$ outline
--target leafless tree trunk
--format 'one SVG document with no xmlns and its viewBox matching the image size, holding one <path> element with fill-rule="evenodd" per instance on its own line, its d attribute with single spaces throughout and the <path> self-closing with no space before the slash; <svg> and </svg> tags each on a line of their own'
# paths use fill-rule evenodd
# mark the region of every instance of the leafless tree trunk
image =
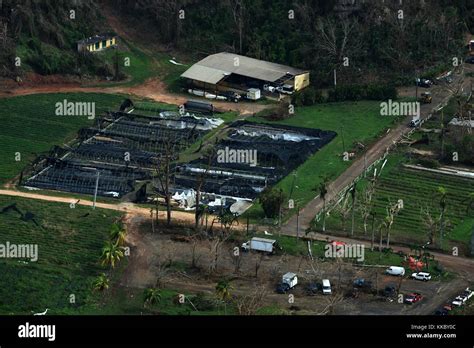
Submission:
<svg viewBox="0 0 474 348">
<path fill-rule="evenodd" d="M 258 278 L 258 273 L 260 269 L 261 265 L 264 255 L 262 252 L 256 259 L 255 270 L 255 278 Z"/>
<path fill-rule="evenodd" d="M 171 223 L 171 198 L 170 185 L 171 177 L 170 166 L 174 153 L 174 148 L 172 140 L 169 137 L 163 141 L 163 152 L 159 160 L 159 163 L 156 169 L 156 178 L 158 179 L 159 187 L 161 193 L 164 197 L 166 206 L 167 216 L 167 225 L 169 226 Z M 157 216 L 158 214 L 158 201 L 156 204 Z"/>
</svg>

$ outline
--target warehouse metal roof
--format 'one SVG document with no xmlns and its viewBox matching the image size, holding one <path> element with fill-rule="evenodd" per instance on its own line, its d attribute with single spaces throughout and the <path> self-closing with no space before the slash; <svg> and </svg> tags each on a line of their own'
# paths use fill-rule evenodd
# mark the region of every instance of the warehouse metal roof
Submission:
<svg viewBox="0 0 474 348">
<path fill-rule="evenodd" d="M 288 75 L 299 75 L 307 72 L 306 71 L 279 64 L 269 62 L 231 53 L 223 52 L 208 56 L 195 64 L 180 76 L 186 78 L 196 80 L 212 84 L 216 84 L 226 76 L 232 74 L 236 74 L 252 78 L 270 82 L 274 82 Z"/>
<path fill-rule="evenodd" d="M 226 71 L 222 70 L 199 65 L 200 64 L 195 64 L 184 73 L 180 76 L 182 77 L 196 80 L 211 84 L 215 84 L 222 80 L 226 76 L 230 74 Z"/>
</svg>

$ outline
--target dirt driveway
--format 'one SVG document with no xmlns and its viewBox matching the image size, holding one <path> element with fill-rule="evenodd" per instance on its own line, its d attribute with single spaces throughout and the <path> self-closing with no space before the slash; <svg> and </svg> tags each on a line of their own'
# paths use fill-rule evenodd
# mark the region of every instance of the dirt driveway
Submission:
<svg viewBox="0 0 474 348">
<path fill-rule="evenodd" d="M 128 231 L 127 242 L 131 247 L 131 256 L 121 282 L 122 287 L 143 288 L 154 286 L 159 278 L 162 286 L 189 294 L 204 293 L 210 295 L 215 294 L 215 286 L 220 279 L 227 278 L 231 280 L 232 291 L 233 295 L 243 295 L 251 293 L 258 286 L 263 286 L 266 290 L 263 306 L 277 305 L 288 313 L 309 314 L 374 314 L 381 315 L 410 314 L 431 314 L 442 304 L 466 287 L 468 282 L 462 279 L 457 279 L 447 282 L 434 281 L 425 283 L 407 279 L 402 281 L 401 293 L 419 292 L 426 296 L 421 303 L 409 305 L 383 300 L 380 296 L 364 295 L 354 298 L 348 296 L 354 279 L 360 277 L 370 280 L 382 290 L 387 284 L 398 283 L 398 279 L 383 275 L 383 268 L 354 267 L 350 264 L 318 260 L 312 261 L 308 258 L 284 254 L 268 256 L 256 253 L 242 253 L 240 268 L 236 273 L 233 252 L 240 242 L 236 241 L 225 244 L 220 248 L 217 271 L 211 275 L 208 271 L 213 258 L 212 245 L 209 240 L 184 241 L 182 232 L 178 236 L 162 229 L 165 233 L 152 233 L 149 222 L 145 217 L 129 216 L 127 220 Z M 280 281 L 282 274 L 290 271 L 297 273 L 299 285 L 289 293 L 294 296 L 294 303 L 289 303 L 289 296 L 275 293 L 275 285 Z M 319 294 L 310 297 L 306 293 L 307 283 L 320 280 L 324 278 L 330 279 L 334 292 L 330 297 Z M 193 249 L 196 260 L 196 268 L 191 268 Z"/>
</svg>

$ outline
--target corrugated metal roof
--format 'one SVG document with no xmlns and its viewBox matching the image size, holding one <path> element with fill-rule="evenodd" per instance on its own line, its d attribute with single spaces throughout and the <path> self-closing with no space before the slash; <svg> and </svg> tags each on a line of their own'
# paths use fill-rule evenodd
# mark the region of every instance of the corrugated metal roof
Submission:
<svg viewBox="0 0 474 348">
<path fill-rule="evenodd" d="M 181 76 L 185 78 L 193 79 L 214 84 L 218 82 L 227 75 L 232 73 L 248 77 L 265 81 L 274 82 L 288 74 L 293 75 L 299 75 L 307 72 L 306 71 L 279 64 L 268 62 L 231 53 L 224 52 L 208 56 L 194 65 L 183 74 Z"/>
<path fill-rule="evenodd" d="M 206 67 L 198 64 L 194 64 L 194 65 L 190 67 L 187 71 L 182 74 L 181 77 L 192 79 L 200 81 L 211 84 L 215 84 L 222 80 L 226 76 L 230 74 L 229 72 L 218 69 Z"/>
</svg>

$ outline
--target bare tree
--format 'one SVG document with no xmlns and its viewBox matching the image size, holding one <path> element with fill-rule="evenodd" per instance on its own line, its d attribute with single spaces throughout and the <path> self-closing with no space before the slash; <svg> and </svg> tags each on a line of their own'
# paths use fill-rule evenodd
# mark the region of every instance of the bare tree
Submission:
<svg viewBox="0 0 474 348">
<path fill-rule="evenodd" d="M 163 152 L 160 157 L 158 164 L 156 168 L 156 173 L 155 177 L 159 186 L 160 193 L 164 198 L 166 206 L 167 214 L 167 225 L 169 226 L 171 223 L 171 197 L 170 184 L 171 178 L 170 165 L 175 153 L 174 144 L 168 136 L 163 142 Z M 158 206 L 159 208 L 158 196 L 155 208 L 156 210 L 156 216 L 158 216 Z"/>
<path fill-rule="evenodd" d="M 195 230 L 200 233 L 200 226 L 199 222 L 204 211 L 201 206 L 201 191 L 204 186 L 213 160 L 215 156 L 215 152 L 214 148 L 210 148 L 206 153 L 207 159 L 207 164 L 204 170 L 200 172 L 197 181 L 196 179 L 195 193 L 196 197 L 195 202 Z"/>
<path fill-rule="evenodd" d="M 337 207 L 336 210 L 340 215 L 341 217 L 342 229 L 345 233 L 346 229 L 346 223 L 350 213 L 352 210 L 350 202 L 350 198 L 349 191 L 346 191 L 343 198 L 341 202 Z"/>
<path fill-rule="evenodd" d="M 438 230 L 439 223 L 439 219 L 433 216 L 431 212 L 429 207 L 425 207 L 427 208 L 421 208 L 421 212 L 420 213 L 423 224 L 426 228 L 426 234 L 428 238 L 428 240 L 433 246 L 436 233 Z"/>
<path fill-rule="evenodd" d="M 370 216 L 373 209 L 373 201 L 372 199 L 375 192 L 375 181 L 370 179 L 368 183 L 363 191 L 361 197 L 361 201 L 358 207 L 359 212 L 360 211 L 363 221 L 364 235 L 367 235 L 368 229 L 368 221 Z"/>
<path fill-rule="evenodd" d="M 267 292 L 264 286 L 257 286 L 253 291 L 242 296 L 237 296 L 235 300 L 235 304 L 237 311 L 239 315 L 255 315 L 260 308 L 263 307 L 263 301 L 267 294 Z"/>
<path fill-rule="evenodd" d="M 258 278 L 258 273 L 260 269 L 262 261 L 263 261 L 264 254 L 262 253 L 257 256 L 255 266 L 255 278 Z"/>
<path fill-rule="evenodd" d="M 391 229 L 393 225 L 395 217 L 397 216 L 400 211 L 402 206 L 397 202 L 398 203 L 389 203 L 389 205 L 386 209 L 387 214 L 384 221 L 385 228 L 386 226 L 387 234 L 386 247 L 388 248 L 390 247 L 390 243 Z"/>
<path fill-rule="evenodd" d="M 239 54 L 242 54 L 243 50 L 243 24 L 244 20 L 243 15 L 245 5 L 244 4 L 242 0 L 230 0 L 230 4 L 232 11 L 233 18 L 237 29 L 239 40 Z"/>
</svg>

